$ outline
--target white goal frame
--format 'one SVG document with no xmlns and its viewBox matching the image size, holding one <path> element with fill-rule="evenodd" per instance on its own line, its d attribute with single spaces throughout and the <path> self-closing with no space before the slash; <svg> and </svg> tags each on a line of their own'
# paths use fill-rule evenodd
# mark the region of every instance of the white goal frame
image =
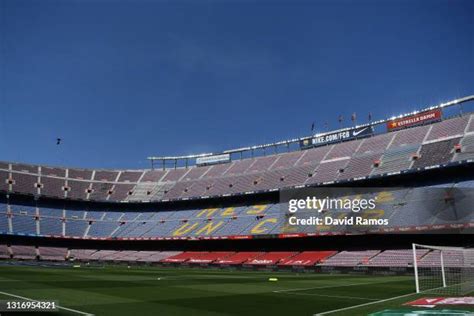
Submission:
<svg viewBox="0 0 474 316">
<path fill-rule="evenodd" d="M 454 295 L 462 295 L 474 291 L 474 248 L 451 247 L 424 245 L 412 243 L 413 257 L 413 263 L 416 293 L 430 292 Z M 417 255 L 417 250 L 425 250 L 422 256 Z"/>
</svg>

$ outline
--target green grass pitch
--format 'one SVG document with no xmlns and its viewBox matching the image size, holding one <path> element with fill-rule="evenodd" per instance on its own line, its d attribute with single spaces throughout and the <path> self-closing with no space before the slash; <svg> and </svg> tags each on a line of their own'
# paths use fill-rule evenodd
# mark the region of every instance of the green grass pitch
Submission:
<svg viewBox="0 0 474 316">
<path fill-rule="evenodd" d="M 17 295 L 33 299 L 50 299 L 59 301 L 60 306 L 95 315 L 191 315 L 196 316 L 207 315 L 211 316 L 224 315 L 313 315 L 348 307 L 355 307 L 339 312 L 330 313 L 327 315 L 363 315 L 389 308 L 403 308 L 402 303 L 419 298 L 414 293 L 413 276 L 366 276 L 306 273 L 302 274 L 282 272 L 254 272 L 207 269 L 140 267 L 126 267 L 116 266 L 69 268 L 6 266 L 0 266 L 0 300 L 12 299 L 6 293 Z M 81 314 L 63 310 L 49 315 L 79 315 Z M 278 277 L 278 282 L 269 282 L 270 277 Z M 387 301 L 379 301 L 403 295 L 403 297 Z"/>
</svg>

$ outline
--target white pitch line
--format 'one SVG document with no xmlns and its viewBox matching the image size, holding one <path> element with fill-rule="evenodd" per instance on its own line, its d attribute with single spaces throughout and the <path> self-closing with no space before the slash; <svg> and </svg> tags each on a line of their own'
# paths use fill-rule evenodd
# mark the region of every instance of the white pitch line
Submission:
<svg viewBox="0 0 474 316">
<path fill-rule="evenodd" d="M 362 300 L 371 301 L 376 301 L 380 300 L 379 298 L 375 299 L 364 297 L 347 296 L 331 295 L 320 294 L 310 293 L 287 293 L 285 294 L 294 295 L 312 296 L 325 297 L 333 298 L 352 299 Z"/>
<path fill-rule="evenodd" d="M 440 287 L 436 288 L 425 291 L 418 293 L 411 293 L 399 296 L 389 298 L 371 302 L 361 304 L 334 310 L 324 312 L 315 314 L 312 316 L 317 316 L 330 314 L 342 311 L 350 310 L 353 309 L 370 305 L 381 303 L 388 301 L 394 300 L 405 297 L 412 296 L 418 294 L 425 293 L 439 289 L 444 287 Z M 452 286 L 447 286 L 450 287 Z"/>
<path fill-rule="evenodd" d="M 303 291 L 317 289 L 324 289 L 342 287 L 346 287 L 359 285 L 370 284 L 374 284 L 372 283 L 352 283 L 354 284 L 335 285 L 322 286 L 318 287 L 304 288 L 286 289 L 280 290 L 275 290 L 272 292 L 277 293 L 290 292 Z"/>
<path fill-rule="evenodd" d="M 244 276 L 234 276 L 226 275 L 222 276 L 218 275 L 182 275 L 178 276 L 157 276 L 153 278 L 161 278 L 161 280 L 180 280 L 185 279 L 183 280 L 191 279 L 195 280 L 196 279 L 227 279 L 231 280 L 236 279 L 262 279 L 262 277 Z"/>
<path fill-rule="evenodd" d="M 390 281 L 370 282 L 361 283 L 357 283 L 338 285 L 332 285 L 316 287 L 306 288 L 287 289 L 279 290 L 275 290 L 272 292 L 276 293 L 289 292 L 297 291 L 301 291 L 317 289 L 326 289 L 330 288 L 347 287 L 361 285 L 369 285 L 382 283 L 395 282 L 399 282 L 404 280 L 392 280 Z"/>
<path fill-rule="evenodd" d="M 34 301 L 32 302 L 39 301 L 39 300 L 32 299 L 25 297 L 13 294 L 0 291 L 0 294 L 7 296 L 13 297 L 29 301 Z M 58 308 L 61 309 L 75 313 L 84 315 L 89 316 L 94 316 L 94 314 L 92 314 L 68 308 L 61 306 L 58 305 Z"/>
<path fill-rule="evenodd" d="M 330 314 L 334 313 L 353 309 L 370 305 L 381 303 L 388 301 L 397 299 L 417 294 L 419 293 L 410 293 L 403 295 L 389 298 L 371 302 L 361 304 L 347 307 L 329 311 L 324 312 L 315 314 L 312 316 L 318 316 Z"/>
</svg>

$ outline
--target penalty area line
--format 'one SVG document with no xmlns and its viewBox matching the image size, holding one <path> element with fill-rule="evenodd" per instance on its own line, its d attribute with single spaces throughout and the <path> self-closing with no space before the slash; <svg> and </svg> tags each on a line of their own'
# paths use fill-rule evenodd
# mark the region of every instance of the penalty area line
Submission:
<svg viewBox="0 0 474 316">
<path fill-rule="evenodd" d="M 369 285 L 385 283 L 392 282 L 400 282 L 400 280 L 390 280 L 392 281 L 387 281 L 369 282 L 344 284 L 332 285 L 323 286 L 306 288 L 299 288 L 287 289 L 275 290 L 271 292 L 278 293 L 292 292 L 299 291 L 304 291 L 320 289 L 326 289 L 344 287 L 349 287 L 361 285 Z"/>
<path fill-rule="evenodd" d="M 32 301 L 35 302 L 40 300 L 24 297 L 22 296 L 9 293 L 0 291 L 0 294 L 11 297 L 17 298 L 28 301 Z M 58 308 L 63 310 L 79 314 L 89 316 L 94 316 L 94 314 L 89 313 L 76 310 L 58 305 Z"/>
<path fill-rule="evenodd" d="M 336 298 L 349 299 L 358 300 L 373 301 L 377 301 L 381 299 L 379 298 L 375 298 L 377 299 L 363 297 L 351 296 L 331 295 L 320 294 L 308 293 L 295 293 L 287 292 L 286 295 L 291 295 L 310 296 L 314 296 L 323 297 Z"/>
<path fill-rule="evenodd" d="M 372 305 L 385 302 L 402 298 L 418 294 L 420 293 L 410 293 L 408 294 L 402 295 L 389 298 L 375 301 L 347 307 L 338 309 L 315 314 L 312 316 L 317 316 L 330 314 L 338 312 L 345 311 L 353 309 L 370 305 Z"/>
</svg>

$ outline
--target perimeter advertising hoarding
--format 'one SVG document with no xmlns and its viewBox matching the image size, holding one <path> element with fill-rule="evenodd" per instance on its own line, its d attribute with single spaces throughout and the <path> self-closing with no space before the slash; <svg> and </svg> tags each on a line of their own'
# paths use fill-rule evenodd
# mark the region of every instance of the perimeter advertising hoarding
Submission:
<svg viewBox="0 0 474 316">
<path fill-rule="evenodd" d="M 427 111 L 413 115 L 398 119 L 390 120 L 392 121 L 387 122 L 387 130 L 392 131 L 404 128 L 412 127 L 418 125 L 435 122 L 436 121 L 440 121 L 442 117 L 442 113 L 441 109 L 437 109 L 433 110 Z"/>
<path fill-rule="evenodd" d="M 320 146 L 333 143 L 350 140 L 352 139 L 365 137 L 369 136 L 373 134 L 373 126 L 365 126 L 367 127 L 362 127 L 354 129 L 337 132 L 325 134 L 320 136 L 316 136 L 310 139 L 307 139 L 300 142 L 300 147 L 303 149 Z"/>
</svg>

